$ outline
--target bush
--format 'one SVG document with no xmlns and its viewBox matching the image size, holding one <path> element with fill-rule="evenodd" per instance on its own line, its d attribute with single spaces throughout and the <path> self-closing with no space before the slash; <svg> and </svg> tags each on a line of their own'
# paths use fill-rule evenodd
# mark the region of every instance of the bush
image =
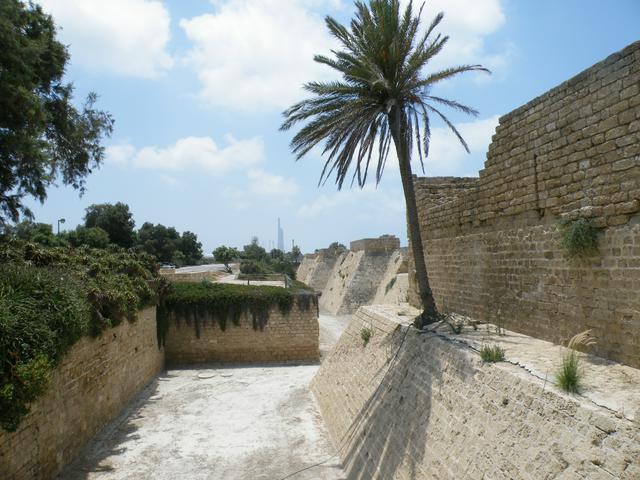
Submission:
<svg viewBox="0 0 640 480">
<path fill-rule="evenodd" d="M 365 346 L 366 347 L 370 340 L 373 335 L 373 332 L 371 328 L 365 327 L 361 329 L 360 334 L 361 338 L 363 341 L 363 346 Z"/>
<path fill-rule="evenodd" d="M 15 430 L 28 410 L 28 405 L 45 390 L 50 370 L 55 367 L 66 351 L 83 335 L 96 335 L 105 328 L 120 323 L 123 319 L 135 320 L 137 311 L 142 307 L 156 303 L 164 284 L 155 271 L 155 263 L 147 258 L 121 251 L 57 248 L 48 248 L 31 244 L 3 244 L 0 250 L 0 426 L 9 431 Z"/>
<path fill-rule="evenodd" d="M 561 369 L 556 373 L 556 380 L 560 388 L 570 393 L 579 393 L 581 386 L 581 374 L 579 368 L 579 360 L 576 352 L 572 350 L 563 356 Z"/>
<path fill-rule="evenodd" d="M 581 219 L 571 222 L 566 222 L 561 225 L 561 236 L 562 234 L 561 244 L 566 254 L 569 258 L 582 257 L 587 257 L 592 256 L 598 253 L 598 229 L 587 219 Z"/>
<path fill-rule="evenodd" d="M 492 363 L 504 361 L 505 357 L 505 352 L 503 348 L 498 345 L 489 346 L 483 344 L 480 350 L 480 355 L 483 361 L 490 363 Z"/>
<path fill-rule="evenodd" d="M 240 273 L 245 274 L 264 274 L 268 273 L 268 269 L 260 262 L 255 260 L 242 260 L 240 264 Z"/>
</svg>

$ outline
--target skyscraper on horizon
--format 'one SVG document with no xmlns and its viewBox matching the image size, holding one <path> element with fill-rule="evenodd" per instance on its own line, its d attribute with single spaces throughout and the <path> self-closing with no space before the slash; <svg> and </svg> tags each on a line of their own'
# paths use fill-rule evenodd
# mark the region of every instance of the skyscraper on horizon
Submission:
<svg viewBox="0 0 640 480">
<path fill-rule="evenodd" d="M 280 218 L 278 216 L 277 233 L 277 248 L 280 250 L 284 252 L 285 251 L 284 242 L 284 234 L 283 230 L 281 226 Z"/>
</svg>

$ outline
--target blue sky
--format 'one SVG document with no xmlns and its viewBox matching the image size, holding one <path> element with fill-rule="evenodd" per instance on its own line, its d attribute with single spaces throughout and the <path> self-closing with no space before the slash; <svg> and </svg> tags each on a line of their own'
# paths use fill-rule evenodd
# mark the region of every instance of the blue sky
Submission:
<svg viewBox="0 0 640 480">
<path fill-rule="evenodd" d="M 67 76 L 75 85 L 79 101 L 91 90 L 100 94 L 99 107 L 112 113 L 116 121 L 113 136 L 106 141 L 106 162 L 87 179 L 87 192 L 82 198 L 70 188 L 51 188 L 44 206 L 31 201 L 37 221 L 52 223 L 64 216 L 67 229 L 81 223 L 85 208 L 93 203 L 122 201 L 130 205 L 138 227 L 146 220 L 197 233 L 207 253 L 220 244 L 243 246 L 255 234 L 266 248 L 276 240 L 276 217 L 281 217 L 287 246 L 293 238 L 305 253 L 337 241 L 343 242 L 388 233 L 396 234 L 406 243 L 404 203 L 397 168 L 390 164 L 380 185 L 338 192 L 332 183 L 316 186 L 323 160 L 316 153 L 295 163 L 288 147 L 292 132 L 278 132 L 282 110 L 301 97 L 300 85 L 305 81 L 329 78 L 329 72 L 312 62 L 313 53 L 328 53 L 333 44 L 324 27 L 323 17 L 329 14 L 347 23 L 353 11 L 353 2 L 345 0 L 41 0 L 43 7 L 55 17 L 72 57 Z M 464 63 L 480 63 L 492 69 L 493 75 L 472 74 L 440 86 L 433 93 L 466 103 L 481 111 L 477 119 L 451 114 L 473 150 L 469 156 L 441 124 L 434 132 L 426 167 L 428 175 L 475 176 L 482 167 L 488 146 L 499 117 L 640 38 L 640 0 L 597 1 L 593 0 L 430 0 L 423 16 L 429 20 L 441 9 L 446 15 L 440 31 L 452 38 L 433 68 Z"/>
</svg>

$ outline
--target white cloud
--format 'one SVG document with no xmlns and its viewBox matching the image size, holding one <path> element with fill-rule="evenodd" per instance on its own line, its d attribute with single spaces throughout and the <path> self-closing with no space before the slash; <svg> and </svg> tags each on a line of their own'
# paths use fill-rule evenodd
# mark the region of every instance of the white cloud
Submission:
<svg viewBox="0 0 640 480">
<path fill-rule="evenodd" d="M 70 45 L 71 61 L 89 70 L 101 73 L 114 73 L 122 75 L 140 77 L 155 77 L 173 66 L 173 60 L 166 50 L 170 37 L 170 14 L 162 2 L 154 0 L 40 0 L 45 12 L 52 14 L 57 24 L 62 27 L 60 35 L 63 42 Z"/>
<path fill-rule="evenodd" d="M 284 197 L 289 197 L 294 195 L 299 192 L 299 187 L 294 179 L 280 176 L 262 170 L 252 169 L 248 171 L 249 189 L 250 193 L 261 196 Z"/>
<path fill-rule="evenodd" d="M 431 176 L 447 176 L 451 175 L 460 176 L 468 175 L 474 168 L 469 168 L 470 158 L 483 161 L 498 123 L 498 116 L 494 116 L 475 121 L 458 123 L 456 127 L 469 146 L 471 156 L 468 154 L 455 135 L 447 127 L 439 127 L 432 130 L 429 155 L 425 163 L 426 175 Z M 415 173 L 422 174 L 416 154 L 413 155 L 413 169 Z"/>
<path fill-rule="evenodd" d="M 127 144 L 108 147 L 106 153 L 106 159 L 112 163 L 123 165 L 131 165 L 141 168 L 169 171 L 181 171 L 193 169 L 203 170 L 213 174 L 217 174 L 232 170 L 245 169 L 264 161 L 264 143 L 261 136 L 246 140 L 238 140 L 230 135 L 225 136 L 226 144 L 222 149 L 211 137 L 188 137 L 177 140 L 175 144 L 163 148 L 154 146 L 142 148 L 138 150 Z"/>
<path fill-rule="evenodd" d="M 433 69 L 469 63 L 474 64 L 482 64 L 490 68 L 495 68 L 503 65 L 510 52 L 509 48 L 504 52 L 487 52 L 485 46 L 485 38 L 495 32 L 505 23 L 506 19 L 500 0 L 432 0 L 426 3 L 422 18 L 423 28 L 429 25 L 437 12 L 444 12 L 444 18 L 436 32 L 450 37 L 447 44 L 429 66 Z M 414 1 L 414 8 L 419 8 L 419 3 Z"/>
<path fill-rule="evenodd" d="M 340 3 L 303 0 L 234 0 L 212 3 L 217 7 L 215 12 L 180 21 L 180 25 L 193 43 L 193 48 L 188 57 L 188 63 L 196 70 L 202 85 L 201 96 L 211 105 L 251 110 L 268 107 L 284 108 L 302 97 L 302 84 L 310 80 L 327 78 L 328 69 L 315 63 L 312 56 L 321 53 L 328 53 L 333 44 L 321 17 L 312 13 L 309 8 L 325 2 L 330 7 Z"/>
</svg>

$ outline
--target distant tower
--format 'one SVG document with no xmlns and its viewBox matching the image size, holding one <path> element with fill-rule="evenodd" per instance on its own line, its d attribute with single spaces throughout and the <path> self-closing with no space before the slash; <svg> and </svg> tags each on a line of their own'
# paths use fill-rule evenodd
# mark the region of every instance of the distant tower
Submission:
<svg viewBox="0 0 640 480">
<path fill-rule="evenodd" d="M 283 230 L 281 227 L 280 219 L 278 216 L 278 233 L 277 237 L 278 241 L 278 247 L 277 247 L 279 250 L 284 251 L 284 235 Z"/>
</svg>

